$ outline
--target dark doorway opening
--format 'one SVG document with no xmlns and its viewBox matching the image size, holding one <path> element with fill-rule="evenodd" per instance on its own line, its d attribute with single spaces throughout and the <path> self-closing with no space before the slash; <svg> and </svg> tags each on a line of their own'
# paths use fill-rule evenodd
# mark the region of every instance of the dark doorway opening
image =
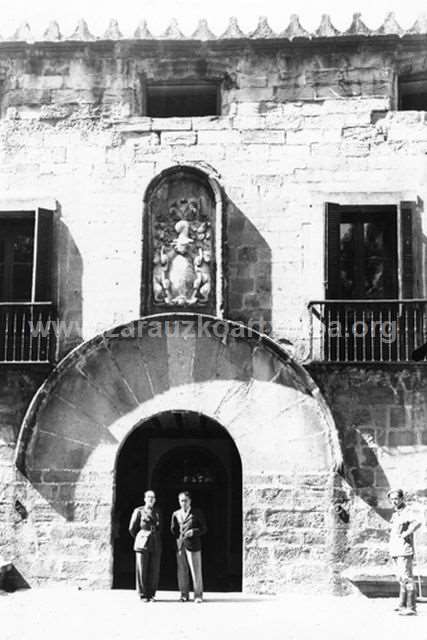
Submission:
<svg viewBox="0 0 427 640">
<path fill-rule="evenodd" d="M 181 411 L 158 414 L 145 422 L 131 433 L 121 449 L 117 463 L 115 504 L 113 512 L 113 545 L 114 555 L 113 588 L 135 588 L 134 554 L 128 528 L 129 520 L 133 509 L 143 503 L 144 491 L 148 488 L 155 489 L 163 518 L 163 548 L 160 577 L 160 589 L 177 589 L 175 549 L 175 542 L 169 531 L 170 518 L 173 511 L 178 508 L 177 495 L 180 490 L 190 490 L 193 505 L 203 510 L 208 524 L 208 531 L 203 540 L 203 575 L 205 591 L 241 591 L 242 583 L 242 474 L 240 457 L 236 446 L 226 430 L 217 422 L 198 413 Z"/>
</svg>

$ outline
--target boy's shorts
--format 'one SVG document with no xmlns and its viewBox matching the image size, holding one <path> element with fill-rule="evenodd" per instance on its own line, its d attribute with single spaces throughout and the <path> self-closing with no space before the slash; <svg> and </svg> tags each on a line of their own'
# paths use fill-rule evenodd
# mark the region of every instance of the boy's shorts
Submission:
<svg viewBox="0 0 427 640">
<path fill-rule="evenodd" d="M 413 556 L 394 556 L 393 561 L 395 569 L 396 576 L 400 583 L 412 582 L 413 578 Z"/>
</svg>

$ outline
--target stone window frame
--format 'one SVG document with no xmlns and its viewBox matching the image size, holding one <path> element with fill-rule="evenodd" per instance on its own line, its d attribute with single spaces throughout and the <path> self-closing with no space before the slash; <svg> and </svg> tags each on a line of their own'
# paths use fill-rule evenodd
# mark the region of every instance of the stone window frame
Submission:
<svg viewBox="0 0 427 640">
<path fill-rule="evenodd" d="M 180 165 L 174 165 L 163 170 L 152 179 L 145 190 L 143 201 L 141 278 L 140 283 L 140 316 L 153 314 L 149 299 L 151 288 L 148 284 L 148 279 L 152 273 L 148 263 L 149 253 L 149 232 L 150 198 L 162 181 L 176 173 L 185 172 L 196 174 L 198 181 L 202 180 L 211 192 L 215 206 L 215 222 L 214 226 L 215 236 L 215 301 L 214 316 L 221 319 L 225 317 L 225 293 L 224 266 L 223 262 L 225 249 L 224 221 L 225 209 L 225 201 L 222 187 L 219 181 L 219 177 L 214 170 L 206 167 L 201 167 L 196 164 L 187 163 Z M 171 309 L 174 313 L 196 312 L 194 308 L 184 308 L 179 311 Z M 200 313 L 207 315 L 205 311 L 201 310 Z M 166 313 L 160 310 L 156 313 Z"/>
</svg>

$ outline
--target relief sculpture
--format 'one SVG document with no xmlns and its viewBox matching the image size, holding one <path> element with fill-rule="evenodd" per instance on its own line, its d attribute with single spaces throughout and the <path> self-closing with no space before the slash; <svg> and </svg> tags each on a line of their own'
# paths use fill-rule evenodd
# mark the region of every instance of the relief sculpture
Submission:
<svg viewBox="0 0 427 640">
<path fill-rule="evenodd" d="M 153 237 L 153 280 L 152 284 L 154 303 L 182 307 L 190 305 L 204 306 L 209 303 L 212 289 L 212 232 L 209 212 L 203 210 L 203 199 L 195 197 L 184 197 L 170 201 L 162 211 L 158 211 L 153 223 L 152 231 Z"/>
</svg>

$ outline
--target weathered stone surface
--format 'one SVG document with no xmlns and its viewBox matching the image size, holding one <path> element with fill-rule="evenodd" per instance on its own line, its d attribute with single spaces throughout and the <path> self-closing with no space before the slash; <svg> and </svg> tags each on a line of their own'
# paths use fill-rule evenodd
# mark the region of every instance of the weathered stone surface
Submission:
<svg viewBox="0 0 427 640">
<path fill-rule="evenodd" d="M 161 143 L 168 145 L 194 145 L 196 142 L 196 132 L 164 132 L 161 136 Z"/>
<path fill-rule="evenodd" d="M 6 47 L 0 49 L 2 101 L 0 180 L 6 195 L 28 196 L 35 190 L 56 196 L 54 279 L 60 317 L 74 324 L 60 342 L 60 354 L 116 325 L 126 326 L 140 316 L 143 200 L 152 178 L 175 164 L 197 166 L 218 180 L 224 202 L 224 316 L 241 322 L 266 321 L 276 340 L 290 350 L 308 341 L 307 301 L 323 297 L 323 203 L 398 205 L 401 200 L 427 197 L 425 170 L 427 126 L 422 112 L 391 112 L 392 81 L 399 69 L 418 64 L 408 39 L 390 39 L 386 48 L 367 40 L 359 17 L 351 28 L 357 34 L 328 44 L 299 39 L 307 35 L 294 17 L 291 42 L 277 44 L 264 21 L 253 38 L 235 42 L 244 35 L 233 21 L 222 50 L 202 24 L 195 35 L 204 43 L 150 42 L 146 26 L 137 33 L 146 43 L 113 42 L 119 35 L 114 25 L 108 43 L 92 42 L 83 22 L 72 37 L 82 42 L 16 46 L 21 53 L 15 60 Z M 103 347 L 79 360 L 79 368 L 48 392 L 49 402 L 40 408 L 33 449 L 28 448 L 32 484 L 14 468 L 14 447 L 24 412 L 44 374 L 2 370 L 0 385 L 0 473 L 7 492 L 0 509 L 6 525 L 1 544 L 24 557 L 24 571 L 44 584 L 50 579 L 65 580 L 68 572 L 88 571 L 85 584 L 108 584 L 109 576 L 96 574 L 96 555 L 110 548 L 111 508 L 115 453 L 130 429 L 156 412 L 190 409 L 213 416 L 233 432 L 244 464 L 244 531 L 248 555 L 247 588 L 270 590 L 315 580 L 324 585 L 334 554 L 335 572 L 352 562 L 384 561 L 383 523 L 370 521 L 372 513 L 381 520 L 389 487 L 407 477 L 409 495 L 424 504 L 427 395 L 424 367 L 311 367 L 335 419 L 344 447 L 344 477 L 339 497 L 349 511 L 350 521 L 342 524 L 332 507 L 330 478 L 309 472 L 329 464 L 328 420 L 303 376 L 246 338 L 212 337 L 212 330 L 197 339 L 106 337 Z M 182 82 L 187 78 L 221 79 L 222 115 L 192 118 L 149 118 L 142 116 L 143 86 L 140 80 Z M 45 553 L 60 522 L 64 527 L 60 537 L 76 539 L 71 548 L 88 560 L 79 567 L 53 561 Z M 13 508 L 12 493 L 29 509 L 26 523 Z M 335 28 L 324 18 L 320 38 L 336 37 Z M 390 18 L 384 26 L 384 36 L 396 29 Z M 305 469 L 304 478 L 292 472 L 296 465 Z M 420 61 L 426 45 L 417 40 Z M 423 539 L 419 554 L 426 556 L 427 542 Z M 306 561 L 306 548 L 311 545 L 313 557 Z M 261 572 L 267 562 L 272 579 Z M 41 544 L 36 560 L 35 539 Z M 49 39 L 60 38 L 52 28 Z"/>
</svg>

